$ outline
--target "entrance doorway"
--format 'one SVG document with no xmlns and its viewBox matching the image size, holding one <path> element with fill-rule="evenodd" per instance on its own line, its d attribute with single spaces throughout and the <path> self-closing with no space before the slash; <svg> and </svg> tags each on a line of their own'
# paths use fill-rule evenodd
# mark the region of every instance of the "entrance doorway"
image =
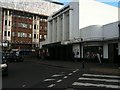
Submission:
<svg viewBox="0 0 120 90">
<path fill-rule="evenodd" d="M 118 63 L 118 43 L 111 43 L 113 44 L 109 44 L 108 47 L 108 58 L 109 56 L 108 60 L 109 58 L 109 62 L 114 63 Z"/>
</svg>

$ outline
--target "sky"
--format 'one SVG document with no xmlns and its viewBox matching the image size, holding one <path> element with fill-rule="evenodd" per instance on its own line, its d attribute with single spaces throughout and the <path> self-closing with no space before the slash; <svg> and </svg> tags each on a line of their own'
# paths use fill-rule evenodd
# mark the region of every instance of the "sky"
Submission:
<svg viewBox="0 0 120 90">
<path fill-rule="evenodd" d="M 96 0 L 96 1 L 104 3 L 110 5 L 117 7 L 120 7 L 120 2 L 119 4 L 120 0 Z M 72 0 L 53 0 L 56 1 L 66 4 L 70 2 Z"/>
<path fill-rule="evenodd" d="M 111 5 L 116 7 L 120 7 L 120 0 L 95 0 L 109 5 Z"/>
<path fill-rule="evenodd" d="M 55 1 L 62 2 L 60 3 L 66 4 L 70 2 L 72 0 L 53 0 Z"/>
</svg>

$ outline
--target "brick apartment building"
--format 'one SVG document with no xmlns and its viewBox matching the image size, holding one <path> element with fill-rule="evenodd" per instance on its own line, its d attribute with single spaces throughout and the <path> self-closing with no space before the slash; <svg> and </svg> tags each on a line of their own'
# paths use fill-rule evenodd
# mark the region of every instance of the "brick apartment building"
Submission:
<svg viewBox="0 0 120 90">
<path fill-rule="evenodd" d="M 53 2 L 43 1 L 38 3 L 42 3 L 43 7 L 46 3 L 48 5 L 45 7 L 44 8 L 49 8 L 54 9 L 48 13 L 47 12 L 48 9 L 46 11 L 46 13 L 39 12 L 39 13 L 34 11 L 34 10 L 31 6 L 31 11 L 29 8 L 29 12 L 27 7 L 30 7 L 29 4 L 25 7 L 22 9 L 21 9 L 17 7 L 18 5 L 16 4 L 16 7 L 3 6 L 1 7 L 2 17 L 1 15 L 2 21 L 1 19 L 2 24 L 1 28 L 2 32 L 1 33 L 2 37 L 1 40 L 3 43 L 5 42 L 9 43 L 8 44 L 7 50 L 16 49 L 24 50 L 25 51 L 35 49 L 40 47 L 40 42 L 45 40 L 47 35 L 47 20 L 48 16 L 63 6 L 61 3 L 57 3 Z M 42 9 L 40 8 L 38 7 L 38 9 Z M 22 6 L 24 3 L 21 5 Z M 6 1 L 5 3 L 7 3 Z M 31 5 L 31 2 L 30 3 Z M 52 7 L 54 8 L 51 8 Z M 3 49 L 4 51 L 4 48 Z"/>
</svg>

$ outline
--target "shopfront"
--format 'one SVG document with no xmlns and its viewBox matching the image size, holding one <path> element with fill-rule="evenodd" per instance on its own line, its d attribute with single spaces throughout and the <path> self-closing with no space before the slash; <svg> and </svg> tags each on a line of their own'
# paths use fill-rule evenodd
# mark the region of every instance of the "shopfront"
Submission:
<svg viewBox="0 0 120 90">
<path fill-rule="evenodd" d="M 97 55 L 98 54 L 99 54 L 102 61 L 103 56 L 103 46 L 84 46 L 83 49 L 83 58 L 88 61 L 98 62 Z"/>
</svg>

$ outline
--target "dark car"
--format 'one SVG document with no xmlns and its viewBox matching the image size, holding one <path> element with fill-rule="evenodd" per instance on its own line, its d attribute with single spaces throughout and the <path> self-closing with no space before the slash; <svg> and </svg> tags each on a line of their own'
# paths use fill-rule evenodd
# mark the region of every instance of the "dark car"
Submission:
<svg viewBox="0 0 120 90">
<path fill-rule="evenodd" d="M 6 54 L 4 53 L 1 54 L 2 58 L 2 63 L 0 63 L 0 67 L 2 70 L 2 75 L 4 76 L 8 76 L 8 64 L 6 58 Z"/>
<path fill-rule="evenodd" d="M 11 54 L 7 55 L 6 59 L 7 57 L 7 61 L 12 62 L 23 62 L 24 60 L 24 58 L 20 55 L 16 55 L 16 53 L 9 53 Z"/>
</svg>

